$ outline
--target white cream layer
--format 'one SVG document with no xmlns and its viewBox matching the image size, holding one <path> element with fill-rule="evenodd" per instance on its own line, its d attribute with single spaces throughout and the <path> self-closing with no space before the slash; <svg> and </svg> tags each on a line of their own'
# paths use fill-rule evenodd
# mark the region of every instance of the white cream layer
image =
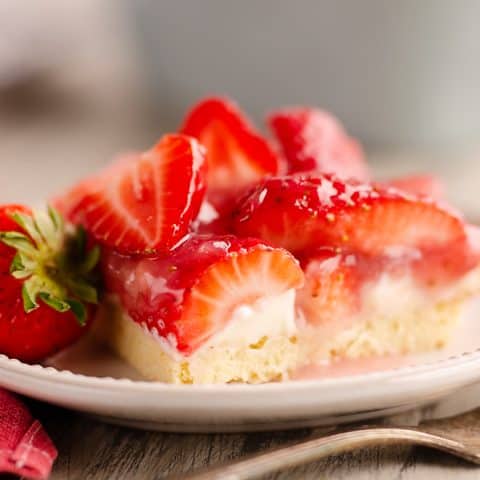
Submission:
<svg viewBox="0 0 480 480">
<path fill-rule="evenodd" d="M 265 337 L 271 338 L 284 337 L 288 338 L 297 334 L 297 328 L 295 318 L 295 290 L 291 289 L 279 295 L 264 297 L 249 305 L 241 305 L 234 312 L 226 327 L 210 339 L 196 351 L 187 357 L 190 360 L 194 360 L 195 356 L 208 349 L 216 347 L 239 349 L 255 344 Z M 142 324 L 145 333 L 157 339 L 160 348 L 168 355 L 177 361 L 185 360 L 185 356 L 175 348 L 175 339 L 162 337 L 156 331 L 152 331 Z M 123 311 L 122 315 L 129 317 L 127 313 Z M 116 301 L 117 308 L 123 310 Z"/>
<path fill-rule="evenodd" d="M 360 311 L 354 314 L 350 314 L 328 321 L 309 326 L 308 318 L 298 323 L 306 326 L 307 336 L 311 330 L 316 331 L 316 338 L 327 340 L 334 337 L 343 331 L 347 331 L 357 325 L 361 325 L 376 318 L 389 318 L 396 317 L 401 318 L 404 312 L 422 311 L 432 307 L 440 302 L 457 302 L 480 292 L 480 268 L 477 268 L 457 281 L 449 285 L 433 289 L 422 288 L 411 274 L 406 274 L 401 276 L 384 273 L 381 277 L 374 281 L 365 283 L 361 289 Z"/>
<path fill-rule="evenodd" d="M 447 301 L 454 301 L 478 294 L 480 287 L 480 268 L 476 268 L 451 284 L 430 289 L 420 286 L 412 275 L 394 276 L 384 274 L 374 282 L 365 284 L 362 293 L 362 311 L 369 315 L 375 313 L 382 315 L 396 314 L 407 308 L 424 308 L 438 302 Z"/>
<path fill-rule="evenodd" d="M 432 302 L 431 294 L 419 287 L 411 275 L 406 275 L 399 277 L 393 277 L 387 274 L 383 274 L 379 279 L 372 283 L 368 283 L 363 287 L 362 296 L 362 311 L 369 315 L 373 313 L 380 315 L 388 315 L 396 313 L 408 307 L 422 307 Z"/>
</svg>

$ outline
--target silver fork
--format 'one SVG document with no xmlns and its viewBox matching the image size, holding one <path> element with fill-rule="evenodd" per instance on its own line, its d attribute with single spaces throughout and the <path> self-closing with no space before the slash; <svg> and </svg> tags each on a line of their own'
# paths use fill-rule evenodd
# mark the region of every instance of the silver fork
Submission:
<svg viewBox="0 0 480 480">
<path fill-rule="evenodd" d="M 401 427 L 379 426 L 361 427 L 346 431 L 304 441 L 268 452 L 252 456 L 223 466 L 211 468 L 198 473 L 189 474 L 174 478 L 178 480 L 242 480 L 251 479 L 280 470 L 296 466 L 348 451 L 371 446 L 408 444 L 425 446 L 443 451 L 478 465 L 480 465 L 480 408 L 469 413 L 446 419 L 425 422 L 417 427 Z"/>
</svg>

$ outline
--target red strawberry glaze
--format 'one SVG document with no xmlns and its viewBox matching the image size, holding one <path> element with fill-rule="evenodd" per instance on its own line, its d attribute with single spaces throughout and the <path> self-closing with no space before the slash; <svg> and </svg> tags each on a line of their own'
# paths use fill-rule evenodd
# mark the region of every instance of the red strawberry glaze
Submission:
<svg viewBox="0 0 480 480">
<path fill-rule="evenodd" d="M 397 190 L 374 185 L 342 181 L 333 176 L 324 175 L 316 177 L 280 177 L 268 179 L 262 182 L 239 201 L 237 209 L 232 213 L 232 231 L 241 236 L 255 236 L 300 255 L 304 252 L 322 246 L 338 246 L 371 256 L 410 257 L 413 252 L 419 252 L 421 260 L 416 263 L 424 266 L 425 281 L 440 281 L 444 278 L 455 278 L 472 268 L 478 260 L 477 254 L 472 252 L 464 221 L 452 212 L 429 200 L 407 195 Z"/>
<path fill-rule="evenodd" d="M 249 238 L 239 239 L 233 236 L 214 236 L 194 235 L 174 250 L 169 256 L 155 257 L 127 256 L 111 251 L 104 256 L 103 267 L 107 290 L 118 295 L 121 304 L 133 320 L 147 328 L 153 334 L 165 338 L 180 352 L 186 355 L 193 353 L 210 338 L 225 327 L 235 309 L 243 304 L 249 304 L 265 296 L 277 295 L 293 288 L 299 288 L 303 282 L 303 274 L 296 260 L 286 250 L 273 248 L 258 240 Z"/>
</svg>

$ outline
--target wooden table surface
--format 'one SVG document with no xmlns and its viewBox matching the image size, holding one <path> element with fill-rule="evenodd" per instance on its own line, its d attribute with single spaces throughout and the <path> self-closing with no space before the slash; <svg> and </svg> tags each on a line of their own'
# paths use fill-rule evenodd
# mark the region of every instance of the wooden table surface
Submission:
<svg viewBox="0 0 480 480">
<path fill-rule="evenodd" d="M 162 129 L 148 120 L 148 102 L 132 75 L 138 69 L 131 51 L 115 34 L 112 17 L 108 29 L 102 29 L 102 17 L 93 15 L 87 23 L 93 29 L 111 34 L 104 42 L 89 43 L 87 34 L 85 52 L 58 72 L 53 82 L 42 91 L 28 91 L 30 103 L 25 104 L 23 91 L 0 99 L 0 201 L 34 201 L 55 191 L 96 167 L 104 164 L 119 150 L 140 148 L 152 142 Z M 53 473 L 52 480 L 160 479 L 172 474 L 218 463 L 320 433 L 308 429 L 289 432 L 220 435 L 196 435 L 152 433 L 107 425 L 76 413 L 32 402 L 31 406 L 52 436 L 61 453 Z M 343 455 L 277 475 L 268 478 L 317 479 L 327 478 L 350 479 L 379 479 L 418 480 L 454 478 L 460 480 L 480 478 L 480 470 L 446 455 L 421 448 L 376 448 Z M 459 174 L 458 160 L 449 161 L 447 157 L 435 167 L 446 174 L 457 204 L 473 210 L 479 175 L 472 174 L 465 178 Z M 419 157 L 402 155 L 394 162 L 379 163 L 381 172 L 417 170 L 429 168 L 429 156 L 421 163 Z M 105 6 L 108 2 L 85 1 L 85 15 L 91 15 L 98 5 Z M 470 169 L 480 169 L 480 162 L 470 162 Z M 107 54 L 109 62 L 102 61 Z"/>
<path fill-rule="evenodd" d="M 60 455 L 53 472 L 52 480 L 140 480 L 168 478 L 169 475 L 190 472 L 196 469 L 221 463 L 270 448 L 305 439 L 324 432 L 319 429 L 305 429 L 286 432 L 239 434 L 177 434 L 139 431 L 127 428 L 107 425 L 85 416 L 53 407 L 31 402 L 34 412 L 40 418 L 58 446 Z M 269 479 L 336 479 L 421 480 L 444 479 L 467 480 L 480 478 L 480 469 L 448 455 L 420 447 L 379 447 L 345 454 L 265 477 Z M 418 412 L 395 418 L 395 423 L 415 423 L 419 417 Z M 478 420 L 480 426 L 480 414 Z"/>
</svg>

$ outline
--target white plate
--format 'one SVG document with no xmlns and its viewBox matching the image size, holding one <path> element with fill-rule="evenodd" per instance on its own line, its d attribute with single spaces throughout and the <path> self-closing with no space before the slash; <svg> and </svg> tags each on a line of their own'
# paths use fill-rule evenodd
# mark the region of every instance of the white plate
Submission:
<svg viewBox="0 0 480 480">
<path fill-rule="evenodd" d="M 178 386 L 142 381 L 131 368 L 115 357 L 89 341 L 85 341 L 51 361 L 53 366 L 29 365 L 0 355 L 0 384 L 10 390 L 58 405 L 100 416 L 107 421 L 136 427 L 169 431 L 245 431 L 319 425 L 365 419 L 406 410 L 436 401 L 459 389 L 480 381 L 480 326 L 477 317 L 478 308 L 471 308 L 459 327 L 457 336 L 447 350 L 420 356 L 412 356 L 381 361 L 357 362 L 320 369 L 316 378 L 261 385 Z"/>
</svg>

